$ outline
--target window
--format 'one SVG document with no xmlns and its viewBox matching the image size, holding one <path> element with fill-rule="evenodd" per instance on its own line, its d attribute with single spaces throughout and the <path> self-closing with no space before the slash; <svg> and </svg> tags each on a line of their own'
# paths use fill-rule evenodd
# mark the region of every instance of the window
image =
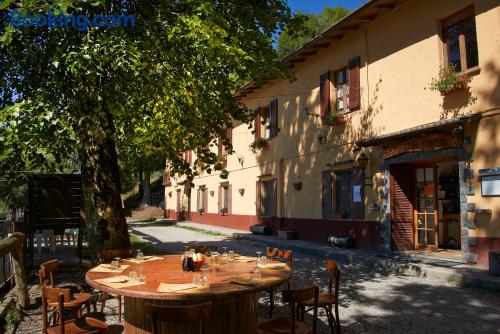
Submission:
<svg viewBox="0 0 500 334">
<path fill-rule="evenodd" d="M 197 195 L 197 209 L 198 213 L 202 214 L 207 213 L 208 209 L 207 207 L 208 199 L 208 192 L 205 186 L 201 186 L 198 188 Z"/>
<path fill-rule="evenodd" d="M 345 113 L 349 111 L 349 83 L 347 67 L 342 69 L 335 72 L 335 77 L 336 93 L 337 91 L 336 98 L 336 111 L 339 113 Z"/>
<path fill-rule="evenodd" d="M 226 215 L 231 213 L 232 191 L 232 186 L 227 183 L 226 183 L 219 185 L 219 207 L 218 207 L 220 216 L 221 215 Z"/>
<path fill-rule="evenodd" d="M 463 72 L 474 67 L 478 66 L 478 56 L 476 32 L 474 9 L 473 7 L 469 7 L 442 21 L 442 25 L 443 29 L 442 34 L 444 46 L 444 50 L 445 64 L 448 66 L 454 66 L 457 71 Z"/>
<path fill-rule="evenodd" d="M 352 216 L 352 173 L 350 169 L 345 171 L 339 171 L 335 172 L 335 210 L 336 216 L 342 219 L 350 219 Z"/>
<path fill-rule="evenodd" d="M 255 139 L 263 138 L 264 139 L 271 139 L 277 136 L 278 126 L 278 100 L 274 98 L 268 106 L 258 108 L 255 120 Z"/>
<path fill-rule="evenodd" d="M 276 216 L 277 209 L 276 186 L 276 179 L 270 179 L 272 180 L 259 181 L 260 185 L 260 195 L 258 201 L 260 208 L 260 217 L 271 217 Z"/>
</svg>

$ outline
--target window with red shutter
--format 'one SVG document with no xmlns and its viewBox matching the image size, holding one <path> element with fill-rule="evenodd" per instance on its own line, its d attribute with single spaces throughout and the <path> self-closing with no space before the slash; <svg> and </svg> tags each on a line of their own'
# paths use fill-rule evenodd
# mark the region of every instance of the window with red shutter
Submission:
<svg viewBox="0 0 500 334">
<path fill-rule="evenodd" d="M 352 58 L 348 61 L 349 77 L 349 101 L 348 105 L 350 110 L 360 108 L 360 60 L 359 56 Z"/>
<path fill-rule="evenodd" d="M 254 133 L 255 139 L 260 139 L 261 137 L 261 108 L 259 107 L 255 112 L 254 129 Z"/>
<path fill-rule="evenodd" d="M 269 131 L 270 133 L 269 138 L 273 138 L 277 136 L 278 130 L 278 99 L 275 99 L 271 101 L 269 108 Z"/>
<path fill-rule="evenodd" d="M 323 119 L 327 117 L 330 113 L 331 108 L 330 101 L 330 73 L 331 72 L 327 71 L 320 75 L 320 114 Z"/>
</svg>

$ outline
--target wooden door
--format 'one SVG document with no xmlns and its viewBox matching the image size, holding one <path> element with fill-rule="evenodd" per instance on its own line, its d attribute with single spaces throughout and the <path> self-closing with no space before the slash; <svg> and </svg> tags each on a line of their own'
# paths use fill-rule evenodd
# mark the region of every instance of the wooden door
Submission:
<svg viewBox="0 0 500 334">
<path fill-rule="evenodd" d="M 433 250 L 437 249 L 438 239 L 438 215 L 436 201 L 437 196 L 436 181 L 436 166 L 430 166 L 428 167 L 415 167 L 415 184 L 416 192 L 414 210 L 414 224 L 415 248 Z"/>
<path fill-rule="evenodd" d="M 414 194 L 413 190 L 414 176 L 414 169 L 411 165 L 399 164 L 391 166 L 390 172 L 391 176 L 390 189 L 391 197 L 390 201 L 391 205 L 391 242 L 393 250 L 404 251 L 414 250 L 413 231 L 413 200 Z"/>
</svg>

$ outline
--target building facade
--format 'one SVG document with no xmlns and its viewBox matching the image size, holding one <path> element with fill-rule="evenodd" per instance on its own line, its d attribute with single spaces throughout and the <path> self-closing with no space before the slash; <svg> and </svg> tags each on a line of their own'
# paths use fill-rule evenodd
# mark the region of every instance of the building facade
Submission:
<svg viewBox="0 0 500 334">
<path fill-rule="evenodd" d="M 254 130 L 243 124 L 234 124 L 231 134 L 234 154 L 224 156 L 230 176 L 225 181 L 217 175 L 201 175 L 190 184 L 183 182 L 182 176 L 173 176 L 166 182 L 165 193 L 167 215 L 202 223 L 245 229 L 256 223 L 268 224 L 275 234 L 280 230 L 293 231 L 298 239 L 326 242 L 329 235 L 353 235 L 357 247 L 401 251 L 451 249 L 466 261 L 487 265 L 489 249 L 500 249 L 500 137 L 495 136 L 500 126 L 500 4 L 493 0 L 433 1 L 429 0 L 372 0 L 321 34 L 285 59 L 296 75 L 296 81 L 274 79 L 261 86 L 245 85 L 241 102 L 257 113 Z M 455 68 L 461 81 L 454 89 L 432 90 L 430 86 L 442 68 Z M 194 161 L 194 152 L 188 156 Z"/>
</svg>

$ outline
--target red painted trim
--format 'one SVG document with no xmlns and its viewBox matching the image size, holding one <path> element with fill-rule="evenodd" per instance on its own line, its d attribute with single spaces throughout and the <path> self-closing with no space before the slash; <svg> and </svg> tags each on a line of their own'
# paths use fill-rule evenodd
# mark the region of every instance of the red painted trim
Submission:
<svg viewBox="0 0 500 334">
<path fill-rule="evenodd" d="M 197 223 L 210 225 L 230 228 L 243 230 L 248 231 L 251 226 L 259 223 L 258 218 L 254 216 L 250 215 L 235 215 L 231 214 L 227 215 L 221 215 L 213 213 L 206 213 L 201 215 L 196 212 L 191 212 L 191 221 Z"/>
<path fill-rule="evenodd" d="M 323 243 L 327 243 L 328 236 L 333 235 L 344 235 L 355 236 L 356 243 L 356 247 L 366 249 L 376 249 L 383 242 L 379 236 L 380 230 L 380 223 L 373 221 L 359 221 L 332 220 L 314 219 L 292 218 L 262 218 L 250 215 L 226 215 L 222 216 L 214 213 L 208 213 L 201 215 L 196 212 L 191 212 L 192 222 L 204 224 L 231 228 L 244 230 L 248 230 L 253 224 L 263 223 L 271 227 L 273 234 L 277 235 L 278 230 L 283 229 L 294 230 L 297 239 L 305 240 Z"/>
<path fill-rule="evenodd" d="M 477 243 L 476 245 L 469 245 L 469 252 L 477 255 L 477 265 L 488 267 L 489 265 L 489 251 L 494 250 L 500 250 L 500 238 L 486 237 L 476 237 Z"/>
</svg>

